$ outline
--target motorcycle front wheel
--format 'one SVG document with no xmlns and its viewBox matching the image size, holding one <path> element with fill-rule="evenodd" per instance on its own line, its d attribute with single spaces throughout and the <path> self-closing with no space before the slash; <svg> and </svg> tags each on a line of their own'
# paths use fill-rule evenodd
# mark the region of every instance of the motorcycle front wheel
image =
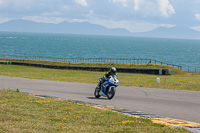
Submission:
<svg viewBox="0 0 200 133">
<path fill-rule="evenodd" d="M 98 87 L 96 87 L 94 92 L 94 96 L 97 98 L 99 98 L 100 97 L 99 92 L 100 91 Z"/>
<path fill-rule="evenodd" d="M 115 87 L 113 85 L 110 89 L 110 92 L 108 89 L 107 93 L 107 97 L 108 99 L 112 99 L 114 97 L 115 93 Z"/>
</svg>

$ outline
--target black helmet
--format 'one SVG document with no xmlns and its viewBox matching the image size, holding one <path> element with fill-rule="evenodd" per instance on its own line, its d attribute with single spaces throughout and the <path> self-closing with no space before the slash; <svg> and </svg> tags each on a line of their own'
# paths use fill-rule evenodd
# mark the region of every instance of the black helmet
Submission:
<svg viewBox="0 0 200 133">
<path fill-rule="evenodd" d="M 115 67 L 111 67 L 110 71 L 111 73 L 112 74 L 116 74 L 116 68 Z"/>
</svg>

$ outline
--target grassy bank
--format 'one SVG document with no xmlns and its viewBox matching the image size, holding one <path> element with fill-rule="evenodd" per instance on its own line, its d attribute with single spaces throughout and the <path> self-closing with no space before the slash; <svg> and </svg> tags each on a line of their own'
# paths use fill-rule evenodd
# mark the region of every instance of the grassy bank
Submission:
<svg viewBox="0 0 200 133">
<path fill-rule="evenodd" d="M 15 77 L 29 78 L 32 79 L 52 80 L 57 81 L 76 82 L 85 83 L 92 83 L 97 84 L 98 82 L 98 78 L 103 76 L 106 72 L 94 72 L 88 71 L 68 70 L 64 70 L 50 69 L 34 67 L 25 66 L 5 65 L 0 65 L 0 75 Z M 118 77 L 120 81 L 120 85 L 127 86 L 145 87 L 156 88 L 177 89 L 183 90 L 187 90 L 200 91 L 200 84 L 199 80 L 200 78 L 200 74 L 198 73 L 179 73 L 173 74 L 169 76 L 161 75 L 163 76 L 157 75 L 140 74 L 124 73 L 118 73 Z M 158 76 L 161 80 L 160 84 L 159 82 L 157 84 L 156 79 Z"/>
<path fill-rule="evenodd" d="M 47 98 L 42 98 L 32 97 L 21 93 L 8 90 L 2 90 L 0 93 L 0 132 L 13 132 L 17 133 L 28 132 L 36 133 L 53 132 L 90 132 L 132 132 L 143 133 L 147 132 L 162 133 L 169 133 L 174 132 L 178 133 L 189 132 L 185 130 L 177 128 L 172 128 L 165 126 L 157 124 L 152 123 L 149 119 L 144 119 L 125 116 L 121 114 L 101 110 L 91 107 L 70 102 Z"/>
<path fill-rule="evenodd" d="M 45 61 L 34 60 L 30 60 L 14 59 L 6 59 L 6 61 L 11 61 L 11 62 L 13 61 L 18 62 L 33 63 L 40 64 L 57 65 L 63 65 L 78 66 L 82 66 L 99 67 L 121 67 L 138 68 L 167 68 L 171 69 L 172 74 L 182 74 L 186 73 L 184 72 L 172 67 L 163 65 L 147 64 L 125 64 L 109 63 L 75 63 L 61 62 Z M 1 62 L 1 60 L 3 61 L 4 59 L 0 59 Z"/>
</svg>

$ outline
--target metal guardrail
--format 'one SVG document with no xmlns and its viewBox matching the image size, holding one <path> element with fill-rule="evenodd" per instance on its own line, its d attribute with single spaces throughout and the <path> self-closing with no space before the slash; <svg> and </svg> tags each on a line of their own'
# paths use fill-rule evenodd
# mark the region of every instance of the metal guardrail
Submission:
<svg viewBox="0 0 200 133">
<path fill-rule="evenodd" d="M 182 69 L 181 70 L 186 72 L 199 73 L 200 73 L 200 67 L 192 66 L 182 66 Z"/>
<path fill-rule="evenodd" d="M 112 63 L 129 64 L 153 64 L 166 65 L 182 70 L 186 72 L 200 72 L 200 67 L 193 67 L 183 66 L 171 64 L 166 63 L 151 59 L 146 59 L 122 58 L 62 58 L 50 57 L 32 56 L 25 56 L 7 55 L 0 55 L 0 59 L 14 59 L 31 60 L 49 61 L 63 62 L 74 63 Z"/>
</svg>

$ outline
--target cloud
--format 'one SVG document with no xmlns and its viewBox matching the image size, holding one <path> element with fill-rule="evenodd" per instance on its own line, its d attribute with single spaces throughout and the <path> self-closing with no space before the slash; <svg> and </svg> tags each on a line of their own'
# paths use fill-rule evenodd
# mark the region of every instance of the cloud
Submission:
<svg viewBox="0 0 200 133">
<path fill-rule="evenodd" d="M 0 23 L 2 23 L 12 20 L 12 18 L 0 17 Z"/>
<path fill-rule="evenodd" d="M 56 12 L 45 12 L 40 15 L 47 16 L 59 16 L 63 14 L 60 12 L 54 11 Z"/>
<path fill-rule="evenodd" d="M 174 8 L 170 2 L 168 1 L 170 0 L 108 0 L 115 4 L 120 3 L 123 5 L 125 11 L 127 11 L 130 13 L 134 12 L 135 14 L 138 13 L 144 17 L 153 17 L 157 16 L 164 17 L 168 17 L 176 13 Z"/>
<path fill-rule="evenodd" d="M 39 16 L 44 17 L 42 16 L 57 17 L 55 16 L 60 17 L 66 18 L 64 17 L 73 18 L 83 18 L 84 15 L 88 13 L 87 8 L 85 11 L 85 7 L 89 5 L 88 4 L 86 0 L 56 0 L 58 1 L 52 0 L 0 0 L 1 4 L 0 5 L 0 17 L 4 17 L 16 19 L 19 19 L 23 17 L 30 16 Z"/>
<path fill-rule="evenodd" d="M 168 17 L 174 14 L 175 14 L 175 10 L 171 4 L 170 4 L 169 0 L 134 0 L 135 3 L 134 8 L 136 11 L 140 11 L 142 15 L 148 17 L 159 16 L 164 17 Z"/>
<path fill-rule="evenodd" d="M 159 7 L 162 14 L 162 16 L 167 17 L 172 14 L 175 14 L 175 10 L 171 4 L 170 4 L 169 0 L 158 0 Z"/>
<path fill-rule="evenodd" d="M 200 32 L 200 26 L 195 26 L 193 27 L 190 28 L 192 29 Z"/>
<path fill-rule="evenodd" d="M 198 20 L 200 20 L 200 14 L 195 14 L 195 18 Z"/>
<path fill-rule="evenodd" d="M 88 14 L 85 16 L 89 17 L 92 17 L 94 15 L 94 11 L 92 10 L 90 10 Z"/>
<path fill-rule="evenodd" d="M 121 2 L 124 7 L 127 7 L 127 0 L 108 0 L 111 1 L 114 3 Z"/>
<path fill-rule="evenodd" d="M 83 6 L 88 6 L 88 4 L 86 0 L 75 0 L 75 2 Z"/>
<path fill-rule="evenodd" d="M 4 4 L 3 3 L 3 0 L 0 0 L 0 5 Z"/>
<path fill-rule="evenodd" d="M 141 0 L 134 0 L 134 10 L 137 11 L 140 9 L 139 4 L 143 1 Z"/>
</svg>

